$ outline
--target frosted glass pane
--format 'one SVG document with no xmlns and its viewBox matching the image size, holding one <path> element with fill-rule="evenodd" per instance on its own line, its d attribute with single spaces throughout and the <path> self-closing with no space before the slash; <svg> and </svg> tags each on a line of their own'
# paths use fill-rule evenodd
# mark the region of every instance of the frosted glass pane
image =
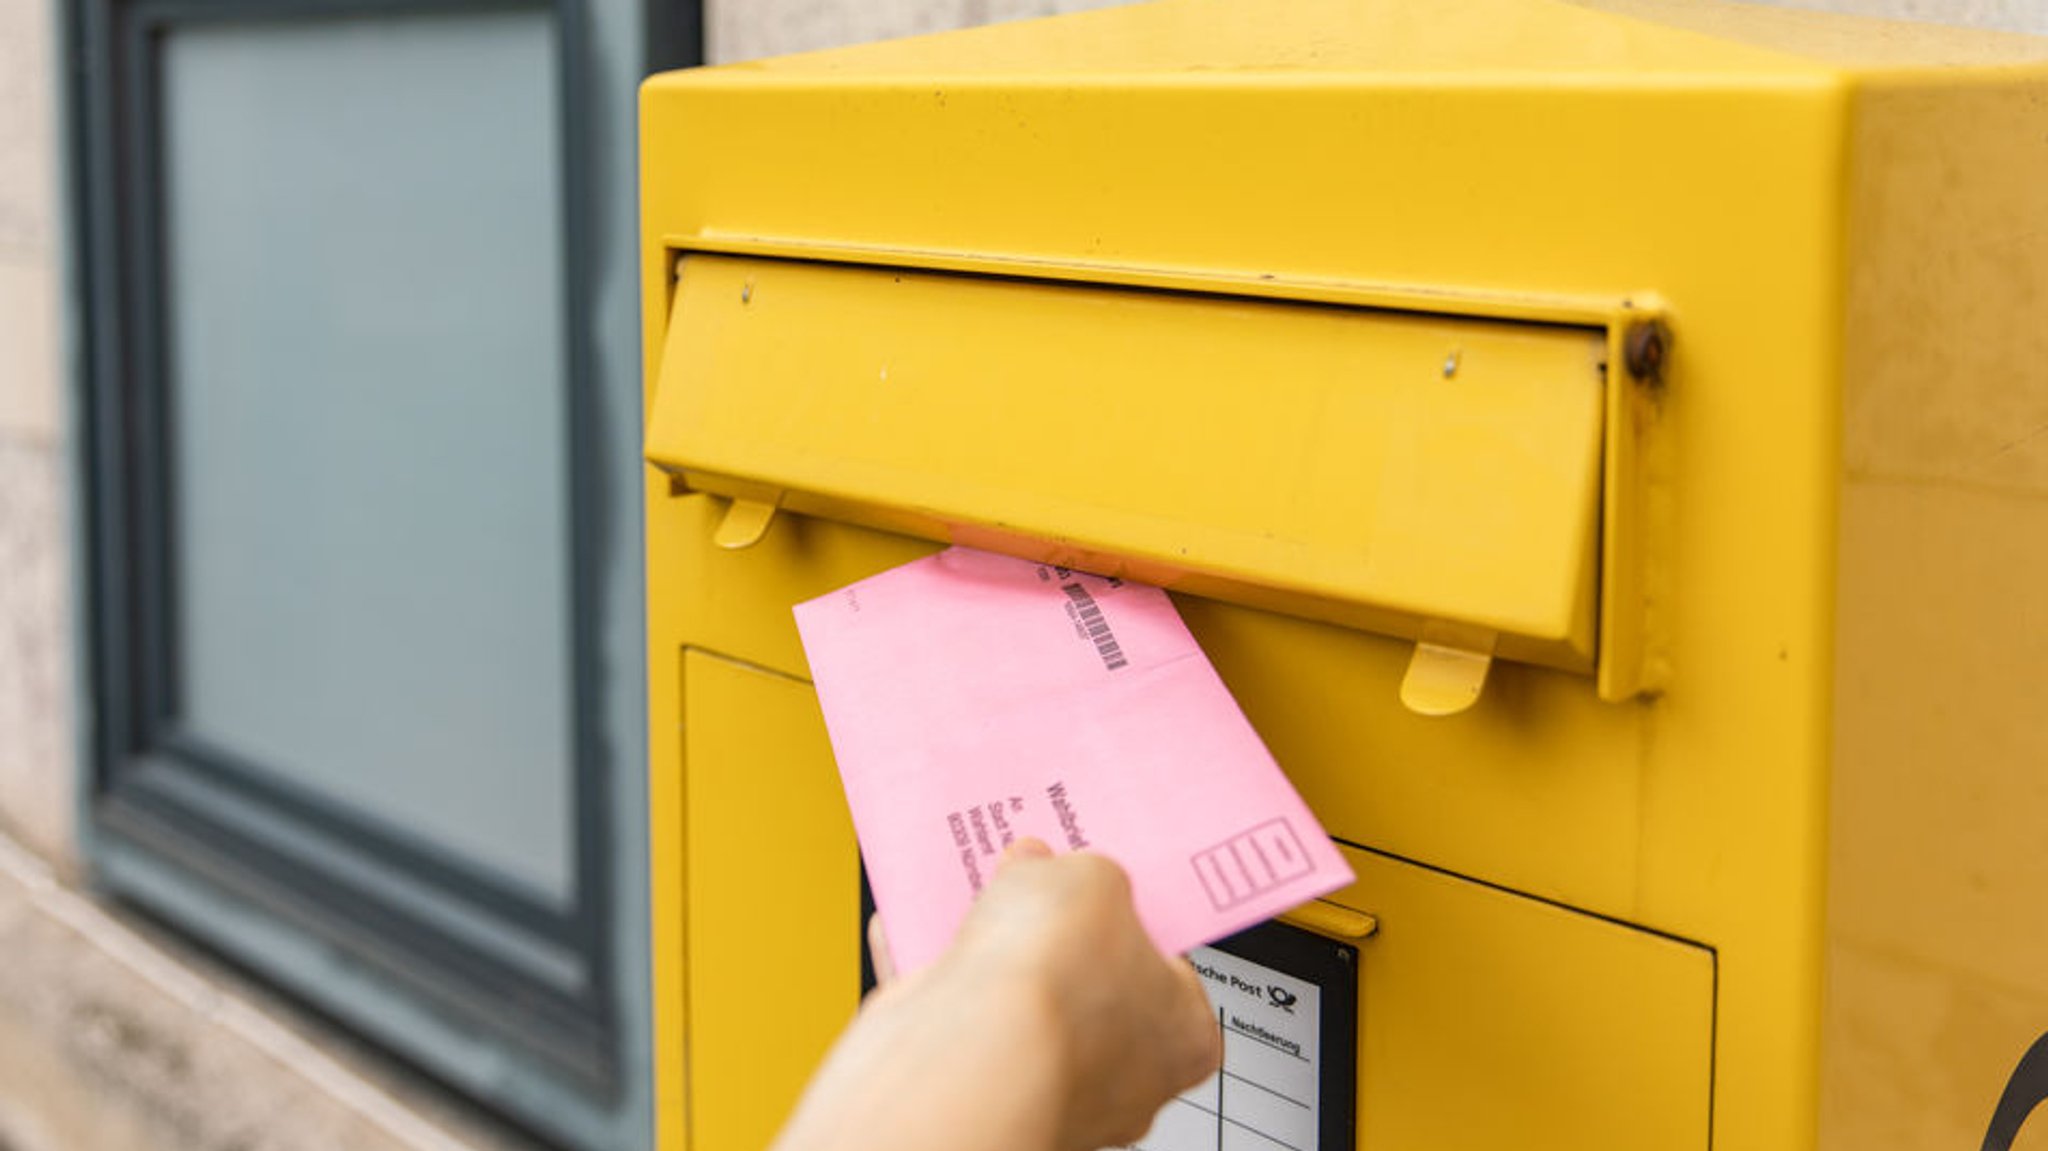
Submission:
<svg viewBox="0 0 2048 1151">
<path fill-rule="evenodd" d="M 182 706 L 189 727 L 330 800 L 489 869 L 559 905 L 572 895 L 573 836 L 565 401 L 556 60 L 550 19 L 539 11 L 186 26 L 168 33 L 162 49 L 172 433 Z"/>
</svg>

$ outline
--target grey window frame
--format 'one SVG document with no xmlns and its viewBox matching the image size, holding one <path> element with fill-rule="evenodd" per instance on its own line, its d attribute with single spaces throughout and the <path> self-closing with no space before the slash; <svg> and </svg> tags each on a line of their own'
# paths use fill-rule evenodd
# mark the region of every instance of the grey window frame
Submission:
<svg viewBox="0 0 2048 1151">
<path fill-rule="evenodd" d="M 65 7 L 71 296 L 77 308 L 75 446 L 78 466 L 83 678 L 92 704 L 80 713 L 86 780 L 81 829 L 97 880 L 111 893 L 184 926 L 218 894 L 246 921 L 250 909 L 328 947 L 451 1022 L 439 1041 L 397 1042 L 401 1052 L 555 1138 L 596 1147 L 599 1122 L 551 1119 L 551 1108 L 518 1101 L 535 1092 L 463 1080 L 446 1039 L 466 1028 L 492 1036 L 565 1090 L 556 1094 L 599 1110 L 652 1089 L 621 1081 L 646 1062 L 621 1055 L 628 1034 L 621 1003 L 646 1003 L 644 987 L 622 998 L 619 916 L 622 911 L 612 829 L 644 808 L 644 764 L 627 754 L 640 740 L 614 738 L 620 693 L 639 693 L 640 678 L 622 679 L 601 648 L 642 605 L 613 602 L 603 564 L 620 556 L 620 532 L 637 538 L 638 520 L 617 498 L 623 476 L 638 477 L 637 450 L 624 460 L 617 407 L 603 407 L 594 308 L 603 274 L 616 291 L 621 253 L 597 251 L 601 205 L 592 194 L 593 85 L 607 60 L 591 60 L 590 10 L 613 0 L 85 0 Z M 171 474 L 157 45 L 164 31 L 203 22 L 499 11 L 547 12 L 554 24 L 559 59 L 569 531 L 574 737 L 575 898 L 564 912 L 392 829 L 376 827 L 177 727 L 176 509 L 168 505 Z M 698 62 L 702 52 L 702 0 L 632 0 L 643 72 Z M 200 930 L 201 938 L 265 976 L 278 977 L 275 947 L 236 947 L 234 928 Z M 501 941 L 492 945 L 444 926 L 437 904 L 488 921 Z M 400 899 L 334 862 L 345 855 L 412 888 Z M 241 803 L 239 817 L 206 798 L 208 791 L 230 790 Z M 645 907 L 623 908 L 640 926 L 625 937 L 645 940 Z M 258 839 L 242 831 L 252 817 L 272 832 Z M 528 947 L 542 958 L 516 962 L 507 950 Z M 632 148 L 631 131 L 619 130 L 610 146 Z"/>
</svg>

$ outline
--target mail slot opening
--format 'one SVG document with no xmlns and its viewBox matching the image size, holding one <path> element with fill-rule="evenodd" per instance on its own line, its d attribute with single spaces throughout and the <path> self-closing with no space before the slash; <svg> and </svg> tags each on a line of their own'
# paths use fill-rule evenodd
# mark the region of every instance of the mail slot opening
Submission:
<svg viewBox="0 0 2048 1151">
<path fill-rule="evenodd" d="M 695 489 L 738 501 L 724 532 L 742 544 L 779 508 L 1143 580 L 1170 588 L 1417 640 L 1419 673 L 1458 679 L 1461 659 L 1509 658 L 1585 673 L 1595 662 L 1606 333 L 1594 328 L 1438 316 L 1309 303 L 818 262 L 695 254 L 680 259 L 647 456 Z"/>
</svg>

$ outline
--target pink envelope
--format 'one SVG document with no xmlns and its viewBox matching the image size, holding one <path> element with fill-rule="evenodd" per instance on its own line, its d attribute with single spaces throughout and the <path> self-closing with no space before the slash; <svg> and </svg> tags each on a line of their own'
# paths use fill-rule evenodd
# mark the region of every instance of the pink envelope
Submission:
<svg viewBox="0 0 2048 1151">
<path fill-rule="evenodd" d="M 1038 836 L 1059 851 L 1086 849 L 1109 855 L 1129 872 L 1140 917 L 1162 951 L 1179 954 L 1352 882 L 1352 873 L 1240 711 L 1162 590 L 956 547 L 797 606 L 795 612 L 877 904 L 899 971 L 922 968 L 943 952 L 1007 843 L 1020 836 Z"/>
</svg>

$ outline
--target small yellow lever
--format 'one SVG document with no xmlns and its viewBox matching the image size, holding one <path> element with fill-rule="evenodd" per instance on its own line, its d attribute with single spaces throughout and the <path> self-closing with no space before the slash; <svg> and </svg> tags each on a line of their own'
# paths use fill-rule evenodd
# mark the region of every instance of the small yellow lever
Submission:
<svg viewBox="0 0 2048 1151">
<path fill-rule="evenodd" d="M 1418 642 L 1399 691 L 1404 706 L 1420 715 L 1436 717 L 1453 715 L 1470 708 L 1479 698 L 1491 667 L 1493 646 L 1497 637 L 1491 633 L 1450 634 L 1451 628 L 1432 625 Z"/>
<path fill-rule="evenodd" d="M 1299 926 L 1335 938 L 1354 940 L 1367 938 L 1375 934 L 1378 928 L 1377 919 L 1373 916 L 1320 900 L 1314 900 L 1283 913 L 1278 917 Z"/>
<path fill-rule="evenodd" d="M 713 540 L 719 547 L 729 550 L 740 550 L 753 546 L 765 535 L 777 512 L 779 501 L 764 501 L 735 498 L 715 530 Z"/>
</svg>

